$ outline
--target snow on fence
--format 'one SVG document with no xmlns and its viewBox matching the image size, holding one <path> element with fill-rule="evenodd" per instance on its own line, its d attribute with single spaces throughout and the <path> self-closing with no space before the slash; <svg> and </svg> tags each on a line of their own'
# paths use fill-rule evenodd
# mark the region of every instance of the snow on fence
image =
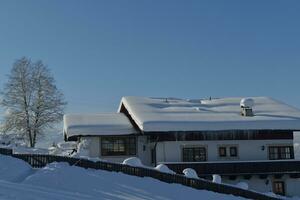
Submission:
<svg viewBox="0 0 300 200">
<path fill-rule="evenodd" d="M 201 179 L 189 178 L 183 175 L 177 174 L 173 174 L 161 172 L 154 169 L 132 166 L 116 163 L 100 161 L 95 162 L 91 160 L 80 158 L 69 157 L 52 155 L 40 154 L 14 154 L 12 149 L 0 148 L 0 154 L 9 155 L 16 158 L 21 159 L 29 163 L 32 167 L 36 168 L 40 168 L 44 167 L 48 164 L 54 162 L 66 162 L 71 165 L 85 168 L 89 168 L 110 171 L 117 172 L 121 172 L 125 174 L 142 177 L 149 177 L 157 179 L 163 182 L 171 183 L 175 183 L 191 187 L 195 189 L 212 191 L 214 192 L 239 196 L 250 199 L 273 200 L 277 200 L 281 198 L 268 196 L 263 194 L 248 190 L 228 185 L 221 184 L 215 183 Z"/>
</svg>

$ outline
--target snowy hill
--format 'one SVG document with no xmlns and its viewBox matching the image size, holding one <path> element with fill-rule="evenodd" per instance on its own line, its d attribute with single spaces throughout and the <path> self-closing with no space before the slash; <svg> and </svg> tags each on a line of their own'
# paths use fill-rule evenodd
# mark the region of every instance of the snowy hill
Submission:
<svg viewBox="0 0 300 200">
<path fill-rule="evenodd" d="M 85 199 L 89 200 L 100 199 L 123 200 L 170 200 L 193 199 L 221 199 L 230 200 L 243 198 L 220 194 L 202 190 L 197 190 L 177 184 L 170 184 L 161 182 L 151 178 L 143 178 L 131 176 L 120 173 L 109 172 L 98 170 L 85 169 L 77 167 L 71 166 L 65 163 L 53 163 L 42 169 L 33 169 L 26 163 L 20 160 L 10 157 L 0 155 L 0 200 L 7 200 L 15 199 L 20 200 L 33 200 L 37 199 L 47 200 L 70 199 L 74 200 Z"/>
</svg>

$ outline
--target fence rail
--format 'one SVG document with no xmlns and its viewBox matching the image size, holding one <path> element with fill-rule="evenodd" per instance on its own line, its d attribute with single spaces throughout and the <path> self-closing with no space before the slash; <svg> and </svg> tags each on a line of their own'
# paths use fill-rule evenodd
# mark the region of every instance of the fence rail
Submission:
<svg viewBox="0 0 300 200">
<path fill-rule="evenodd" d="M 206 176 L 214 174 L 225 175 L 257 175 L 261 174 L 266 175 L 271 174 L 269 175 L 282 174 L 291 174 L 291 175 L 300 178 L 300 160 L 292 160 L 270 161 L 265 162 L 255 162 L 251 161 L 241 162 L 213 162 L 189 163 L 170 163 L 166 162 L 162 164 L 167 165 L 170 169 L 177 173 L 181 173 L 185 168 L 192 168 L 198 172 Z"/>
<path fill-rule="evenodd" d="M 220 184 L 215 183 L 201 179 L 188 178 L 182 175 L 178 174 L 171 174 L 165 173 L 152 169 L 144 168 L 140 167 L 136 167 L 115 163 L 99 161 L 95 162 L 90 160 L 79 158 L 52 155 L 40 154 L 14 154 L 12 149 L 0 148 L 0 154 L 9 155 L 16 158 L 21 159 L 28 163 L 35 168 L 41 168 L 52 162 L 66 162 L 71 165 L 85 168 L 89 168 L 109 171 L 120 172 L 130 175 L 141 177 L 150 177 L 168 183 L 175 183 L 184 185 L 195 189 L 211 191 L 224 194 L 229 194 L 246 198 L 251 199 L 272 200 L 276 200 L 281 199 L 276 197 L 271 197 L 263 194 L 248 190 L 241 189 L 233 186 Z"/>
</svg>

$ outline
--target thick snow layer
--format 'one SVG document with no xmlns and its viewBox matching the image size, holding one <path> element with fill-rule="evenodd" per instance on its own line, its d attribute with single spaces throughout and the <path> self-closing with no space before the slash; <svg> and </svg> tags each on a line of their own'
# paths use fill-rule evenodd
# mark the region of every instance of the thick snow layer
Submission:
<svg viewBox="0 0 300 200">
<path fill-rule="evenodd" d="M 212 182 L 221 184 L 222 182 L 221 176 L 216 174 L 215 175 L 214 173 Z"/>
<path fill-rule="evenodd" d="M 144 166 L 139 158 L 135 157 L 131 157 L 126 159 L 121 163 L 123 164 L 136 167 L 142 167 Z"/>
<path fill-rule="evenodd" d="M 81 199 L 90 200 L 102 199 L 119 200 L 166 200 L 197 199 L 221 199 L 230 200 L 243 198 L 211 192 L 203 190 L 198 190 L 177 184 L 172 184 L 164 183 L 154 179 L 131 176 L 120 173 L 109 172 L 100 170 L 85 169 L 68 165 L 67 163 L 53 163 L 48 165 L 42 169 L 33 170 L 29 173 L 31 169 L 25 162 L 4 156 L 0 156 L 0 166 L 2 166 L 0 176 L 0 200 L 57 200 L 61 199 L 72 200 L 77 200 Z M 15 172 L 22 171 L 22 178 L 16 177 Z M 7 164 L 7 168 L 3 168 L 4 164 Z"/>
<path fill-rule="evenodd" d="M 243 98 L 242 100 L 241 98 L 240 105 L 242 107 L 252 108 L 254 105 L 254 100 L 250 98 Z"/>
<path fill-rule="evenodd" d="M 241 129 L 245 130 L 258 129 L 277 129 L 300 130 L 300 111 L 297 109 L 273 99 L 266 97 L 251 97 L 254 102 L 253 109 L 254 117 L 249 117 L 241 116 L 241 112 L 240 103 L 242 98 L 226 98 L 206 100 L 189 100 L 170 98 L 161 98 L 131 97 L 123 97 L 120 104 L 125 106 L 129 113 L 141 130 L 146 132 L 165 131 L 188 131 L 231 130 L 237 130 Z M 121 109 L 120 105 L 119 112 Z"/>
<path fill-rule="evenodd" d="M 78 147 L 77 151 L 76 156 L 82 156 L 80 157 L 84 156 L 88 157 L 89 156 L 89 152 L 91 140 L 90 138 L 83 138 L 78 145 Z"/>
<path fill-rule="evenodd" d="M 160 164 L 156 166 L 155 169 L 161 172 L 172 174 L 176 174 L 174 171 L 170 170 L 167 166 L 163 164 Z"/>
<path fill-rule="evenodd" d="M 18 181 L 22 179 L 32 173 L 32 169 L 30 165 L 21 160 L 13 158 L 14 157 L 8 156 L 0 155 L 0 180 L 13 181 Z M 1 196 L 0 194 L 0 198 L 1 200 Z"/>
<path fill-rule="evenodd" d="M 195 170 L 191 168 L 187 168 L 183 170 L 183 174 L 187 177 L 189 178 L 193 178 L 198 179 L 199 178 Z"/>
<path fill-rule="evenodd" d="M 104 135 L 123 135 L 132 134 L 136 133 L 136 132 L 129 120 L 123 113 L 108 113 L 104 114 L 69 114 L 64 116 L 64 131 L 67 137 L 85 135 L 91 136 Z"/>
<path fill-rule="evenodd" d="M 49 152 L 49 150 L 48 149 L 38 148 L 32 148 L 23 146 L 19 146 L 17 147 L 13 147 L 13 152 L 19 154 L 48 154 Z"/>
<path fill-rule="evenodd" d="M 63 150 L 72 150 L 77 148 L 77 142 L 74 142 L 71 141 L 67 142 L 60 142 L 57 144 L 58 148 L 62 149 Z"/>
</svg>

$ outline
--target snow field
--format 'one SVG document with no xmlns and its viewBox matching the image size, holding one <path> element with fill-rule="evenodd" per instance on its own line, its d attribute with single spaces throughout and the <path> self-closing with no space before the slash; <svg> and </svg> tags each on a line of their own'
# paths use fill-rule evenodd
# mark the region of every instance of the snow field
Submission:
<svg viewBox="0 0 300 200">
<path fill-rule="evenodd" d="M 66 163 L 53 163 L 48 165 L 42 169 L 33 170 L 28 164 L 20 160 L 6 156 L 0 156 L 0 167 L 1 171 L 0 178 L 0 199 L 6 200 L 33 199 L 49 200 L 52 199 L 75 199 L 73 200 L 84 199 L 90 200 L 99 199 L 124 200 L 170 200 L 193 199 L 199 199 L 200 196 L 203 199 L 223 199 L 227 200 L 238 199 L 243 199 L 243 198 L 211 192 L 203 190 L 198 190 L 177 184 L 169 184 L 150 178 L 144 178 L 132 176 L 120 173 L 110 172 L 99 170 L 85 169 L 78 167 L 70 166 Z"/>
</svg>

